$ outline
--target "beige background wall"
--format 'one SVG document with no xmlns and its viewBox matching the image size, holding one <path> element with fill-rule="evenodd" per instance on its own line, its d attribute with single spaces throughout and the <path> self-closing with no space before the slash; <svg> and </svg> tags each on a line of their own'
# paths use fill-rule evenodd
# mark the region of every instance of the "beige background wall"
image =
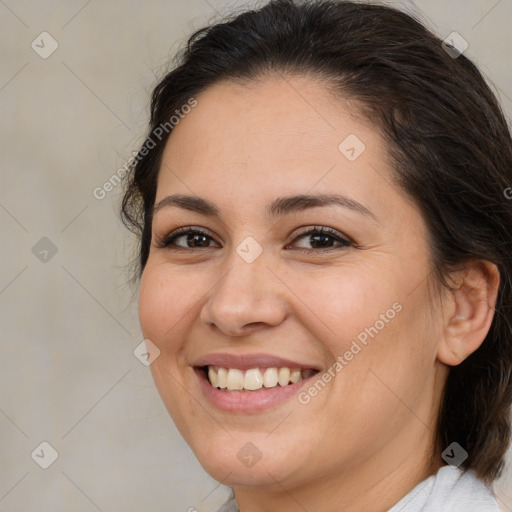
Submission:
<svg viewBox="0 0 512 512">
<path fill-rule="evenodd" d="M 90 0 L 0 0 L 0 232 L 0 512 L 11 512 L 111 512 L 212 510 L 223 501 L 227 491 L 204 473 L 174 427 L 158 397 L 149 372 L 131 353 L 141 341 L 135 306 L 123 269 L 129 250 L 128 239 L 115 215 L 120 186 L 98 201 L 92 194 L 129 159 L 145 131 L 147 97 L 169 56 L 192 30 L 205 24 L 211 16 L 241 2 L 213 0 Z M 504 109 L 512 114 L 512 0 L 420 0 L 400 4 L 423 12 L 424 19 L 443 37 L 456 30 L 470 43 L 467 52 L 499 89 Z M 509 471 L 500 482 L 499 490 L 504 510 L 512 510 L 512 479 Z M 46 470 L 37 465 L 50 460 L 50 449 L 39 444 L 45 441 L 55 448 L 59 458 Z M 53 42 L 41 32 L 47 31 L 59 46 L 46 60 L 31 48 L 32 40 L 39 53 L 50 52 Z"/>
</svg>

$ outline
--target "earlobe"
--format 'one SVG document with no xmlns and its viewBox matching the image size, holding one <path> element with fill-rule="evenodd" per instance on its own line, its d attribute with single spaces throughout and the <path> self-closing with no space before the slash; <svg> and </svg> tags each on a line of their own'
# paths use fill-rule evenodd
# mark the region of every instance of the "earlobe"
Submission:
<svg viewBox="0 0 512 512">
<path fill-rule="evenodd" d="M 455 284 L 451 293 L 450 310 L 442 330 L 443 335 L 438 348 L 438 360 L 450 366 L 457 366 L 481 346 L 489 330 L 493 320 L 500 279 L 497 267 L 490 262 L 481 260 L 471 262 L 462 270 L 458 271 L 451 276 Z"/>
</svg>

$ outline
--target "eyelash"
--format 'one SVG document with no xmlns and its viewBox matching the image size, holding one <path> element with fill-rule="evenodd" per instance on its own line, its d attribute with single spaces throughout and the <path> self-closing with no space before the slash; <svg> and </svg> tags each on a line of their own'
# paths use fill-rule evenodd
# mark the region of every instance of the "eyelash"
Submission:
<svg viewBox="0 0 512 512">
<path fill-rule="evenodd" d="M 351 247 L 356 247 L 355 243 L 346 237 L 342 236 L 339 232 L 331 228 L 325 227 L 316 227 L 316 226 L 298 234 L 292 242 L 285 247 L 289 247 L 300 238 L 315 235 L 327 235 L 341 244 L 336 247 L 332 247 L 316 249 L 297 249 L 300 253 L 323 252 L 331 251 L 337 249 Z M 164 237 L 156 243 L 156 247 L 160 249 L 166 248 L 172 250 L 182 250 L 186 251 L 199 250 L 202 248 L 188 248 L 172 245 L 177 239 L 185 235 L 200 235 L 205 236 L 213 240 L 207 231 L 199 228 L 179 228 L 178 230 Z M 205 249 L 210 249 L 213 247 L 206 247 Z"/>
</svg>

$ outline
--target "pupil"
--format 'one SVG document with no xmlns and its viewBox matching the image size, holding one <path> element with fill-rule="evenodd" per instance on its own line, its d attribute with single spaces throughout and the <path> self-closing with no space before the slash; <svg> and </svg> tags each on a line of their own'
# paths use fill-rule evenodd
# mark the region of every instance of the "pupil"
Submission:
<svg viewBox="0 0 512 512">
<path fill-rule="evenodd" d="M 312 240 L 312 245 L 315 247 L 324 247 L 329 245 L 329 243 L 328 242 L 330 237 L 325 235 L 313 235 Z M 315 240 L 318 241 L 319 239 L 323 239 L 323 243 L 318 244 Z M 327 242 L 327 243 L 324 242 L 328 241 Z"/>
<path fill-rule="evenodd" d="M 208 247 L 208 241 L 206 236 L 204 235 L 197 234 L 193 234 L 188 236 L 188 242 L 192 242 L 194 244 L 196 241 L 198 246 L 204 247 Z M 198 240 L 202 238 L 202 242 Z"/>
</svg>

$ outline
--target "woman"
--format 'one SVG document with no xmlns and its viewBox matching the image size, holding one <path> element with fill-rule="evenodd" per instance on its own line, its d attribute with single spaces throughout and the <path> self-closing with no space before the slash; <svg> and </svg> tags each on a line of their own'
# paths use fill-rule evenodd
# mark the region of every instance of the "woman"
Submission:
<svg viewBox="0 0 512 512">
<path fill-rule="evenodd" d="M 174 422 L 206 471 L 235 492 L 224 511 L 479 511 L 499 511 L 490 485 L 501 473 L 510 435 L 509 413 L 512 394 L 511 278 L 512 274 L 512 203 L 505 194 L 512 184 L 512 145 L 509 130 L 496 100 L 477 69 L 464 55 L 443 43 L 411 16 L 388 7 L 347 2 L 274 0 L 257 11 L 247 11 L 194 33 L 171 71 L 153 92 L 149 134 L 137 157 L 123 203 L 123 219 L 140 237 L 139 323 L 155 357 L 151 367 L 157 388 Z"/>
</svg>

